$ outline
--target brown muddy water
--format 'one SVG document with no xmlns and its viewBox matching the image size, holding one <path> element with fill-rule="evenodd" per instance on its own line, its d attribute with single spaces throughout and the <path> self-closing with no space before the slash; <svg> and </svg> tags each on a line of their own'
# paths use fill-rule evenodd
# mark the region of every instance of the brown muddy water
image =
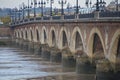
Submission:
<svg viewBox="0 0 120 80">
<path fill-rule="evenodd" d="M 63 70 L 62 66 L 59 62 L 59 64 L 53 63 L 49 61 L 45 61 L 41 58 L 40 57 L 40 56 L 32 54 L 29 53 L 24 51 L 17 48 L 4 47 L 0 47 L 0 80 L 95 80 L 95 74 L 81 74 L 77 75 L 75 71 L 71 72 L 72 71 L 67 71 L 67 72 Z"/>
</svg>

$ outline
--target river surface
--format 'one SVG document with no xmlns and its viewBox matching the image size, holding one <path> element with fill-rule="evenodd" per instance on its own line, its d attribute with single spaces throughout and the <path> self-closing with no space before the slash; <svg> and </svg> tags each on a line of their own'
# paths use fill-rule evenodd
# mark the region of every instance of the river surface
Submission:
<svg viewBox="0 0 120 80">
<path fill-rule="evenodd" d="M 4 47 L 0 47 L 0 80 L 95 80 L 95 75 L 93 74 L 89 74 L 87 75 L 83 74 L 79 74 L 79 75 L 74 72 L 76 71 L 71 72 L 73 71 L 64 71 L 60 63 L 59 64 L 53 63 L 49 61 L 45 61 L 37 55 L 31 54 L 20 49 L 16 48 Z"/>
</svg>

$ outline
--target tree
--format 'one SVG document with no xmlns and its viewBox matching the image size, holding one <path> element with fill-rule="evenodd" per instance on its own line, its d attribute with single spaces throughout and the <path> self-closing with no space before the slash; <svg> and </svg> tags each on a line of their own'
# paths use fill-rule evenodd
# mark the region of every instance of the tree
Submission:
<svg viewBox="0 0 120 80">
<path fill-rule="evenodd" d="M 9 24 L 11 20 L 9 16 L 5 16 L 7 17 L 1 17 L 1 22 L 2 20 L 3 24 Z"/>
</svg>

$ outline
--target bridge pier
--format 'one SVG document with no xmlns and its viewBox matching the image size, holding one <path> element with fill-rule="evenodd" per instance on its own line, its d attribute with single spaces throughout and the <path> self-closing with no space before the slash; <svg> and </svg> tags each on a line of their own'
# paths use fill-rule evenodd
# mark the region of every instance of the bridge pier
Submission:
<svg viewBox="0 0 120 80">
<path fill-rule="evenodd" d="M 34 42 L 29 42 L 28 49 L 29 52 L 33 54 L 34 54 Z"/>
<path fill-rule="evenodd" d="M 34 43 L 34 54 L 39 55 L 41 55 L 41 44 L 39 43 Z"/>
<path fill-rule="evenodd" d="M 24 42 L 23 44 L 24 40 L 22 39 L 20 39 L 18 43 L 19 46 L 22 50 L 23 48 L 24 44 L 23 46 Z"/>
<path fill-rule="evenodd" d="M 17 47 L 19 46 L 19 42 L 18 39 L 12 39 L 12 46 Z"/>
<path fill-rule="evenodd" d="M 50 49 L 48 45 L 46 44 L 42 44 L 41 47 L 42 45 L 41 51 L 42 49 L 41 56 L 44 60 L 50 60 Z"/>
<path fill-rule="evenodd" d="M 71 70 L 73 71 L 74 69 L 75 71 L 76 64 L 76 60 L 73 55 L 68 48 L 67 48 L 63 50 L 62 53 L 62 64 L 63 70 L 67 70 L 65 71 L 69 70 L 67 71 Z"/>
<path fill-rule="evenodd" d="M 28 51 L 28 49 L 29 41 L 25 40 L 24 39 L 23 46 L 23 50 Z"/>
<path fill-rule="evenodd" d="M 105 60 L 101 60 L 97 62 L 96 71 L 96 79 L 99 80 L 119 80 L 120 78 L 120 71 L 118 70 L 117 72 L 117 69 L 113 69 L 113 67 L 112 67 L 110 62 L 108 60 L 104 59 Z"/>
<path fill-rule="evenodd" d="M 56 48 L 52 47 L 51 49 L 50 56 L 50 61 L 53 62 L 60 63 L 62 58 L 62 54 L 60 50 Z"/>
<path fill-rule="evenodd" d="M 82 74 L 80 73 L 85 74 L 95 74 L 96 70 L 95 66 L 91 63 L 89 58 L 85 55 L 86 56 L 78 56 L 76 59 L 76 73 L 78 74 Z"/>
</svg>

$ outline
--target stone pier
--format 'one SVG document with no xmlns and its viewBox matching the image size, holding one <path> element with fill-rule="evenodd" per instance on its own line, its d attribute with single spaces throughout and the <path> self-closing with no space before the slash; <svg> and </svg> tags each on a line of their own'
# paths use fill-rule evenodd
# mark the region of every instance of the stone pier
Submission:
<svg viewBox="0 0 120 80">
<path fill-rule="evenodd" d="M 51 50 L 50 55 L 50 61 L 53 62 L 60 63 L 62 59 L 62 54 L 60 50 L 54 47 L 53 47 L 49 50 Z"/>
<path fill-rule="evenodd" d="M 116 63 L 111 64 L 107 59 L 103 59 L 103 60 L 98 61 L 96 65 L 96 80 L 120 80 L 120 73 L 119 69 L 115 68 L 116 66 L 115 65 Z M 114 64 L 115 67 L 113 67 Z M 118 65 L 118 67 L 119 67 L 119 66 Z"/>
<path fill-rule="evenodd" d="M 78 74 L 82 74 L 80 73 L 85 74 L 95 74 L 95 70 L 96 70 L 95 66 L 91 63 L 89 58 L 86 56 L 78 56 L 76 59 L 76 71 Z"/>
<path fill-rule="evenodd" d="M 28 49 L 29 52 L 33 54 L 34 54 L 34 42 L 29 42 Z"/>
<path fill-rule="evenodd" d="M 50 47 L 46 44 L 41 44 L 42 48 L 41 47 L 42 52 L 41 53 L 41 57 L 45 60 L 50 60 Z"/>
<path fill-rule="evenodd" d="M 34 42 L 34 54 L 37 55 L 41 55 L 41 47 L 42 47 L 40 43 L 36 42 L 35 44 Z"/>
<path fill-rule="evenodd" d="M 76 64 L 76 60 L 73 55 L 70 51 L 69 48 L 66 48 L 62 50 L 62 65 L 64 70 L 75 70 Z"/>
<path fill-rule="evenodd" d="M 28 50 L 29 45 L 29 41 L 25 40 L 24 39 L 23 46 L 23 50 L 28 51 L 29 49 Z"/>
</svg>

